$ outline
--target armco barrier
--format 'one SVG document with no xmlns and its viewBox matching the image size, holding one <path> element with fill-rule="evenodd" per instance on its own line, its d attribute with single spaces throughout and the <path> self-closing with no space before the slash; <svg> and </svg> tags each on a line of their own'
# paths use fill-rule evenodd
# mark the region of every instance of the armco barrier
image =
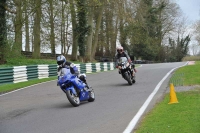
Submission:
<svg viewBox="0 0 200 133">
<path fill-rule="evenodd" d="M 33 79 L 39 79 L 46 78 L 57 75 L 57 65 L 55 64 L 51 65 L 36 65 L 22 66 L 18 66 L 6 68 L 0 68 L 0 84 L 15 83 L 17 83 L 27 81 Z M 81 73 L 88 73 L 99 72 L 103 71 L 114 70 L 115 69 L 114 64 L 113 62 L 108 62 L 104 63 L 91 63 L 79 64 L 75 64 Z"/>
<path fill-rule="evenodd" d="M 12 83 L 14 80 L 14 75 L 13 77 L 14 71 L 13 73 L 13 68 L 9 67 L 10 68 L 0 68 L 0 84 L 7 83 Z"/>
</svg>

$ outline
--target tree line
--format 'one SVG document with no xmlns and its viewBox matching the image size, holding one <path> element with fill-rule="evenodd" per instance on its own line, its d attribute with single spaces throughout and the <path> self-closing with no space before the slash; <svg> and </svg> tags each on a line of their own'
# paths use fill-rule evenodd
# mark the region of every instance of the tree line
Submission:
<svg viewBox="0 0 200 133">
<path fill-rule="evenodd" d="M 72 49 L 71 60 L 77 61 L 88 62 L 94 61 L 95 56 L 105 56 L 114 57 L 116 50 L 116 45 L 122 45 L 132 58 L 162 62 L 167 60 L 170 61 L 180 61 L 188 52 L 188 45 L 190 41 L 190 35 L 185 35 L 184 28 L 185 30 L 184 20 L 181 14 L 179 6 L 172 0 L 22 0 L 0 0 L 0 63 L 6 62 L 6 58 L 20 56 L 24 46 L 26 51 L 32 51 L 32 58 L 40 58 L 42 52 L 49 50 L 52 54 L 56 54 L 56 48 L 61 46 L 61 53 L 67 56 L 70 48 Z"/>
</svg>

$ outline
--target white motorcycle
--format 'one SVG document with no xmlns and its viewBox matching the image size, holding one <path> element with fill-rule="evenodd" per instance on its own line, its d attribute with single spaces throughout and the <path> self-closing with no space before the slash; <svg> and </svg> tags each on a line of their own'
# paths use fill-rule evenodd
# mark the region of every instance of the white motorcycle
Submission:
<svg viewBox="0 0 200 133">
<path fill-rule="evenodd" d="M 119 72 L 125 80 L 128 80 L 126 81 L 130 84 L 128 85 L 131 85 L 136 82 L 135 79 L 135 72 L 133 70 L 132 66 L 131 65 L 128 61 L 126 57 L 120 57 L 118 61 L 118 66 Z M 132 74 L 132 73 L 134 72 L 134 77 Z"/>
</svg>

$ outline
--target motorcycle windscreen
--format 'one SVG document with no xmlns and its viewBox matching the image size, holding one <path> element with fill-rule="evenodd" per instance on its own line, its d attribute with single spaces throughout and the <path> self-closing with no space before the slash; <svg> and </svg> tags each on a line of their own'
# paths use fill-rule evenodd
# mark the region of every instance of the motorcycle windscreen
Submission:
<svg viewBox="0 0 200 133">
<path fill-rule="evenodd" d="M 59 72 L 59 83 L 61 84 L 68 80 L 72 80 L 71 79 L 73 76 L 70 71 L 70 69 L 64 68 L 62 68 Z"/>
<path fill-rule="evenodd" d="M 119 59 L 119 63 L 127 62 L 127 58 L 125 57 L 120 57 Z"/>
<path fill-rule="evenodd" d="M 127 58 L 125 57 L 120 57 L 118 60 L 118 65 L 121 66 L 123 64 L 127 62 Z"/>
</svg>

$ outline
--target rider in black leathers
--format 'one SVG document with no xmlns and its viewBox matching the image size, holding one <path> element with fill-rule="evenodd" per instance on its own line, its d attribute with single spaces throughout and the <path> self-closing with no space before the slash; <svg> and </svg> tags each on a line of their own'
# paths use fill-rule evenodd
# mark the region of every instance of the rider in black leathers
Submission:
<svg viewBox="0 0 200 133">
<path fill-rule="evenodd" d="M 117 48 L 117 52 L 115 56 L 116 61 L 116 68 L 118 68 L 118 64 L 117 63 L 118 63 L 118 59 L 121 57 L 126 57 L 128 61 L 131 65 L 132 66 L 131 73 L 132 71 L 132 76 L 134 76 L 134 72 L 137 72 L 135 68 L 135 66 L 133 62 L 132 62 L 130 57 L 129 57 L 128 53 L 124 51 L 122 46 L 118 46 Z M 120 71 L 119 72 L 121 75 Z"/>
</svg>

